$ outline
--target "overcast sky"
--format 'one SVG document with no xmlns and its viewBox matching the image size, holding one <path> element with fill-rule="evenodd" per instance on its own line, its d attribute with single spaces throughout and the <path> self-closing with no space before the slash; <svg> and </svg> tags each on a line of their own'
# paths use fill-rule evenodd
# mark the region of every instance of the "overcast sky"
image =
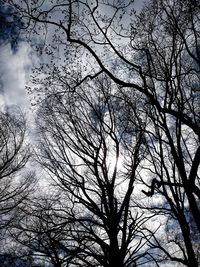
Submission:
<svg viewBox="0 0 200 267">
<path fill-rule="evenodd" d="M 25 86 L 29 80 L 29 76 L 31 72 L 31 68 L 34 62 L 38 61 L 35 55 L 34 57 L 29 44 L 20 39 L 20 35 L 17 31 L 16 33 L 16 29 L 13 25 L 5 28 L 5 26 L 0 25 L 0 104 L 1 110 L 5 110 L 6 106 L 8 108 L 14 105 L 19 105 L 26 113 L 31 112 L 31 98 L 25 89 Z M 4 17 L 7 21 L 7 10 L 4 8 L 2 3 L 0 3 L 0 15 Z M 135 7 L 137 10 L 140 9 L 141 3 L 144 0 L 135 0 Z M 11 36 L 14 32 L 15 42 L 14 44 Z"/>
<path fill-rule="evenodd" d="M 15 105 L 20 106 L 22 110 L 27 114 L 30 110 L 31 106 L 29 97 L 25 89 L 25 86 L 28 81 L 31 69 L 33 62 L 36 58 L 35 55 L 33 58 L 33 52 L 29 44 L 21 39 L 18 27 L 12 23 L 12 18 L 8 16 L 9 11 L 4 7 L 2 2 L 0 2 L 0 107 L 2 111 Z"/>
<path fill-rule="evenodd" d="M 16 52 L 13 51 L 10 43 L 5 44 L 0 46 L 0 72 L 1 86 L 0 90 L 1 96 L 0 101 L 2 107 L 14 105 L 20 105 L 22 109 L 26 109 L 30 107 L 27 93 L 25 90 L 25 85 L 28 78 L 29 71 L 32 64 L 30 56 L 30 47 L 27 43 L 23 42 L 19 42 L 19 46 Z"/>
</svg>

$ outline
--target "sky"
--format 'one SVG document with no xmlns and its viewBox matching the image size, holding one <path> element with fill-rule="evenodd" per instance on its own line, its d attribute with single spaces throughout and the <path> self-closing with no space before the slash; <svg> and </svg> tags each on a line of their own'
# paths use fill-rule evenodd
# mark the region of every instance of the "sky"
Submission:
<svg viewBox="0 0 200 267">
<path fill-rule="evenodd" d="M 31 72 L 31 68 L 36 60 L 36 56 L 34 56 L 33 52 L 29 44 L 21 38 L 19 28 L 13 22 L 13 18 L 9 14 L 9 10 L 4 7 L 2 2 L 0 0 L 0 110 L 4 111 L 12 108 L 12 106 L 19 106 L 22 110 L 22 111 L 28 115 L 30 115 L 32 111 L 31 110 L 30 98 L 26 90 L 25 91 L 25 87 L 29 79 L 29 76 Z"/>
<path fill-rule="evenodd" d="M 0 79 L 1 85 L 0 89 L 1 99 L 0 97 L 1 108 L 5 109 L 7 107 L 14 105 L 19 105 L 23 110 L 27 111 L 29 107 L 29 98 L 27 93 L 25 89 L 25 84 L 26 84 L 32 63 L 30 56 L 30 52 L 31 50 L 28 44 L 24 42 L 20 42 L 17 51 L 14 53 L 10 43 L 4 44 L 0 47 Z"/>
<path fill-rule="evenodd" d="M 11 108 L 16 105 L 21 107 L 22 111 L 27 115 L 28 120 L 33 120 L 34 109 L 31 105 L 32 96 L 28 95 L 28 93 L 25 88 L 29 81 L 30 74 L 31 74 L 33 65 L 37 64 L 39 63 L 39 59 L 34 53 L 29 43 L 23 40 L 20 36 L 20 32 L 15 31 L 15 28 L 9 27 L 3 29 L 0 24 L 0 109 L 4 111 Z M 12 19 L 7 16 L 7 10 L 3 10 L 0 0 L 0 23 L 1 25 L 2 19 Z M 138 11 L 140 9 L 142 0 L 135 0 L 135 7 Z M 14 42 L 12 37 L 14 33 Z"/>
<path fill-rule="evenodd" d="M 32 143 L 34 143 L 35 137 L 35 112 L 36 108 L 32 105 L 33 101 L 33 95 L 29 95 L 25 85 L 29 85 L 30 77 L 32 70 L 33 66 L 40 64 L 40 59 L 33 50 L 30 43 L 24 40 L 22 35 L 14 23 L 12 24 L 13 18 L 9 16 L 9 10 L 3 7 L 3 2 L 0 0 L 0 111 L 4 112 L 8 110 L 12 112 L 14 110 L 13 106 L 19 106 L 22 111 L 26 116 L 28 126 L 29 140 Z M 142 0 L 135 0 L 135 6 L 138 11 Z"/>
<path fill-rule="evenodd" d="M 32 68 L 35 63 L 37 64 L 39 59 L 37 57 L 33 52 L 30 45 L 26 41 L 22 40 L 18 27 L 12 23 L 13 18 L 8 15 L 9 11 L 4 7 L 2 2 L 0 0 L 0 110 L 5 110 L 10 108 L 14 105 L 18 105 L 28 116 L 32 117 L 33 109 L 31 105 L 31 98 L 25 88 L 28 83 Z M 142 0 L 135 0 L 135 6 L 136 10 L 139 10 L 141 5 Z"/>
</svg>

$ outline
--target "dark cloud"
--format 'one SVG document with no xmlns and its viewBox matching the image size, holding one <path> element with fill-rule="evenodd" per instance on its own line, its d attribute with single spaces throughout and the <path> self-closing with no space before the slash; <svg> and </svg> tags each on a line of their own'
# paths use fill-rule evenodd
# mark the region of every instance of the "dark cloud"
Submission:
<svg viewBox="0 0 200 267">
<path fill-rule="evenodd" d="M 16 13 L 13 7 L 8 6 L 0 0 L 0 45 L 2 45 L 6 43 L 10 43 L 12 48 L 13 52 L 16 52 L 17 51 L 18 43 L 20 40 L 20 28 L 22 25 L 22 23 L 20 19 L 16 14 Z"/>
</svg>

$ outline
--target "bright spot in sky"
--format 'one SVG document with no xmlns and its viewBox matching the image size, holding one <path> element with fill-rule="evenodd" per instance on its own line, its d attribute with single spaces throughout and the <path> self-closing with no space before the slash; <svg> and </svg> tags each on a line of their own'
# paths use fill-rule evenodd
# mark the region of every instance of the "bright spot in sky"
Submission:
<svg viewBox="0 0 200 267">
<path fill-rule="evenodd" d="M 121 171 L 122 170 L 124 166 L 122 165 L 124 165 L 124 161 L 122 157 L 118 157 L 118 159 L 116 159 L 116 157 L 109 156 L 108 161 L 108 165 L 107 163 L 108 169 L 110 172 L 113 172 L 116 167 L 117 167 L 117 171 Z"/>
</svg>

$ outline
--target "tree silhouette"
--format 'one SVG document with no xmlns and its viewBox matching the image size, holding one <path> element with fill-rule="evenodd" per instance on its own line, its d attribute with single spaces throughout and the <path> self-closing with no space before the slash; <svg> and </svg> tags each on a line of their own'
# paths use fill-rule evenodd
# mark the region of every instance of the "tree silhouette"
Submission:
<svg viewBox="0 0 200 267">
<path fill-rule="evenodd" d="M 83 92 L 79 89 L 90 80 L 94 80 L 103 74 L 116 84 L 121 93 L 120 100 L 125 106 L 130 108 L 132 115 L 137 118 L 137 123 L 142 134 L 141 143 L 145 143 L 146 151 L 143 169 L 147 171 L 140 174 L 137 178 L 144 186 L 142 195 L 151 197 L 152 202 L 159 194 L 163 202 L 153 207 L 148 207 L 139 203 L 142 209 L 150 210 L 157 215 L 163 214 L 167 216 L 166 225 L 166 231 L 170 230 L 171 220 L 178 223 L 180 234 L 173 234 L 173 244 L 178 246 L 181 256 L 171 254 L 150 230 L 151 235 L 155 236 L 152 248 L 158 246 L 169 259 L 177 261 L 188 266 L 199 266 L 195 250 L 196 246 L 191 234 L 192 228 L 188 218 L 193 219 L 198 237 L 200 232 L 199 187 L 199 172 L 200 152 L 199 139 L 200 133 L 199 116 L 199 64 L 200 60 L 199 43 L 199 16 L 200 6 L 198 1 L 190 0 L 183 1 L 155 0 L 147 1 L 140 13 L 136 13 L 133 1 L 60 1 L 48 4 L 44 1 L 20 1 L 20 4 L 13 0 L 12 4 L 18 4 L 16 7 L 26 26 L 29 36 L 40 35 L 45 37 L 41 43 L 41 37 L 36 45 L 40 54 L 44 56 L 44 63 L 36 70 L 33 82 L 35 86 L 29 89 L 36 91 L 49 97 L 50 110 L 57 109 L 55 113 L 60 114 L 64 106 L 76 107 L 76 101 L 69 95 L 72 105 L 67 102 L 61 105 L 63 97 L 69 93 L 75 96 Z M 69 140 L 75 154 L 82 145 L 87 150 L 83 160 L 89 160 L 90 154 L 90 147 L 96 140 L 87 140 L 89 134 L 86 130 L 87 120 L 83 126 L 80 114 L 75 118 L 69 116 L 67 123 L 60 115 L 60 121 L 52 118 L 50 126 L 63 121 L 67 125 L 71 118 L 71 131 L 73 126 L 73 134 L 78 138 L 78 133 L 86 134 L 86 140 Z M 136 99 L 142 101 L 143 116 L 135 112 L 133 108 Z M 60 176 L 55 157 L 51 162 L 54 166 L 55 176 Z M 69 137 L 65 136 L 56 146 L 66 143 Z M 60 136 L 60 126 L 55 129 L 54 136 Z M 66 184 L 67 191 L 74 192 L 74 188 Z M 81 191 L 81 175 L 78 171 L 80 180 L 79 189 Z M 132 97 L 126 92 L 130 90 L 133 92 Z M 98 132 L 98 123 L 93 130 Z M 44 139 L 51 148 L 45 135 Z M 95 193 L 91 189 L 90 196 Z M 72 108 L 72 115 L 76 114 Z M 40 80 L 40 74 L 44 74 Z M 141 151 L 141 145 L 137 148 Z M 50 151 L 47 158 L 51 156 Z"/>
<path fill-rule="evenodd" d="M 81 266 L 132 266 L 138 261 L 145 258 L 147 246 L 143 243 L 140 231 L 151 216 L 137 210 L 133 203 L 133 193 L 134 185 L 137 174 L 140 170 L 140 165 L 145 156 L 145 147 L 143 143 L 143 130 L 136 118 L 131 121 L 123 121 L 129 108 L 116 98 L 114 98 L 115 86 L 109 79 L 103 76 L 96 79 L 94 84 L 88 84 L 86 88 L 62 95 L 54 95 L 47 97 L 39 111 L 39 126 L 41 137 L 41 148 L 40 161 L 43 167 L 48 170 L 54 180 L 62 189 L 65 195 L 64 220 L 68 221 L 68 235 L 72 238 L 73 249 L 71 253 L 76 251 L 75 263 Z M 63 240 L 62 245 L 66 250 L 70 251 Z"/>
<path fill-rule="evenodd" d="M 1 244 L 0 257 L 0 261 L 2 266 L 8 266 L 10 262 L 14 260 L 11 254 L 15 254 L 12 249 L 12 245 L 8 244 L 9 237 L 9 230 L 13 222 L 17 220 L 16 216 L 19 210 L 23 206 L 26 199 L 30 191 L 33 180 L 33 174 L 25 172 L 25 166 L 30 156 L 30 149 L 28 145 L 25 140 L 26 126 L 25 120 L 22 113 L 15 109 L 15 115 L 10 114 L 1 112 L 0 115 L 0 126 L 1 124 L 0 132 L 0 182 L 1 180 L 0 189 L 0 220 L 1 218 L 0 227 L 1 236 L 0 240 Z M 9 254 L 10 249 L 13 251 Z"/>
</svg>

